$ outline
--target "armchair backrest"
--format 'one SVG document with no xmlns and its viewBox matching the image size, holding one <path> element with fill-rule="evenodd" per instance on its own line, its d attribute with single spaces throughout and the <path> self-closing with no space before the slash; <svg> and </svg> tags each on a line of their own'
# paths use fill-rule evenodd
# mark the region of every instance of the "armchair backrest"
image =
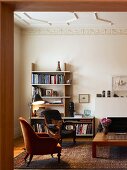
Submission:
<svg viewBox="0 0 127 170">
<path fill-rule="evenodd" d="M 20 123 L 23 136 L 25 147 L 28 151 L 31 151 L 35 141 L 36 141 L 37 137 L 36 133 L 34 131 L 30 125 L 24 118 L 20 117 L 19 119 Z"/>
<path fill-rule="evenodd" d="M 47 124 L 51 124 L 52 123 L 52 119 L 58 120 L 62 120 L 60 112 L 57 110 L 45 110 L 44 112 L 43 110 L 44 117 L 45 115 L 46 122 Z"/>
</svg>

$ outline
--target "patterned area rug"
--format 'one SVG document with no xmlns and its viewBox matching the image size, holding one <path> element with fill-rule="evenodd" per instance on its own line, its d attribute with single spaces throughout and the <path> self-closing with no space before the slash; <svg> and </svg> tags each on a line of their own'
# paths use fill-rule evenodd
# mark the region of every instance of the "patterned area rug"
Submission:
<svg viewBox="0 0 127 170">
<path fill-rule="evenodd" d="M 25 152 L 22 153 L 15 158 L 14 159 L 14 168 L 17 169 L 76 169 L 93 168 L 100 169 L 98 168 L 119 169 L 121 170 L 123 168 L 127 169 L 127 147 L 111 147 L 111 148 L 107 146 L 103 147 L 98 147 L 97 150 L 97 158 L 92 158 L 92 144 L 87 142 L 77 142 L 75 146 L 71 143 L 67 142 L 68 143 L 63 143 L 62 151 L 61 156 L 61 162 L 59 165 L 57 161 L 57 156 L 55 153 L 53 158 L 52 159 L 51 155 L 38 156 L 34 156 L 32 161 L 28 168 L 26 165 L 23 158 L 24 158 L 24 156 Z"/>
</svg>

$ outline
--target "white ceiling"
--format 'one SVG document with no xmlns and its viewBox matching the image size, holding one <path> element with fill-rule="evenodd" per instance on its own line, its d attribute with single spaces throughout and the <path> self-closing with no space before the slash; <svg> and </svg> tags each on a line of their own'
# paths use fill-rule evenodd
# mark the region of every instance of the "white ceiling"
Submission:
<svg viewBox="0 0 127 170">
<path fill-rule="evenodd" d="M 111 27 L 109 28 L 117 27 L 122 28 L 120 27 L 126 28 L 127 26 L 127 12 L 15 12 L 14 15 L 15 23 L 24 28 L 31 28 L 55 27 L 67 27 L 65 26 L 74 27 Z"/>
</svg>

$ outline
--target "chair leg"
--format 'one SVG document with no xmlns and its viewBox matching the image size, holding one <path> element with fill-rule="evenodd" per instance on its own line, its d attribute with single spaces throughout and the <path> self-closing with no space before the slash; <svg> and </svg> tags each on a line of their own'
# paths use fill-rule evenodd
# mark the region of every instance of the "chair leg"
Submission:
<svg viewBox="0 0 127 170">
<path fill-rule="evenodd" d="M 62 145 L 62 137 L 59 141 L 60 145 Z"/>
<path fill-rule="evenodd" d="M 25 158 L 24 156 L 25 163 L 26 161 L 26 160 L 29 155 L 29 153 L 26 153 Z"/>
<path fill-rule="evenodd" d="M 57 157 L 58 155 L 58 163 L 60 163 L 60 159 L 61 153 L 58 153 Z"/>
<path fill-rule="evenodd" d="M 30 155 L 29 161 L 28 161 L 26 166 L 28 167 L 31 162 L 31 161 L 33 157 L 33 155 Z"/>
</svg>

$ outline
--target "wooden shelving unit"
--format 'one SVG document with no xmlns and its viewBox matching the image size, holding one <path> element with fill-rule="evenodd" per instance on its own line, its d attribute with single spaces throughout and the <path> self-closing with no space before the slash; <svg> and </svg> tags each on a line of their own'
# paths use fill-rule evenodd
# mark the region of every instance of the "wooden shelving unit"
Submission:
<svg viewBox="0 0 127 170">
<path fill-rule="evenodd" d="M 32 62 L 31 80 L 32 94 L 31 98 L 34 98 L 35 93 L 39 93 L 41 97 L 44 102 L 45 103 L 37 106 L 33 105 L 32 106 L 32 111 L 33 113 L 35 109 L 36 111 L 38 106 L 39 109 L 39 107 L 52 108 L 50 109 L 57 107 L 57 108 L 62 114 L 62 116 L 67 116 L 69 115 L 68 111 L 68 107 L 69 103 L 72 99 L 72 75 L 71 71 L 66 70 L 66 62 L 65 65 L 64 71 L 39 71 L 34 69 L 38 67 L 33 63 Z M 47 91 L 51 92 L 50 95 L 47 95 Z"/>
<path fill-rule="evenodd" d="M 63 117 L 63 120 L 66 121 L 70 121 L 74 123 L 75 123 L 76 127 L 76 136 L 79 136 L 82 137 L 80 136 L 84 137 L 82 136 L 86 137 L 84 136 L 89 137 L 94 137 L 95 133 L 95 118 L 93 117 L 77 118 L 73 117 Z"/>
<path fill-rule="evenodd" d="M 74 123 L 75 123 L 76 127 L 76 136 L 83 137 L 94 137 L 95 133 L 95 118 L 93 117 L 80 118 L 70 117 L 62 117 L 63 121 L 70 121 Z M 35 130 L 38 131 L 37 129 L 40 128 L 36 126 L 38 125 L 36 124 L 40 124 L 40 127 L 45 127 L 44 126 L 44 117 L 31 117 L 31 122 L 33 123 L 31 123 L 34 127 Z M 86 129 L 83 129 L 84 128 Z"/>
</svg>

